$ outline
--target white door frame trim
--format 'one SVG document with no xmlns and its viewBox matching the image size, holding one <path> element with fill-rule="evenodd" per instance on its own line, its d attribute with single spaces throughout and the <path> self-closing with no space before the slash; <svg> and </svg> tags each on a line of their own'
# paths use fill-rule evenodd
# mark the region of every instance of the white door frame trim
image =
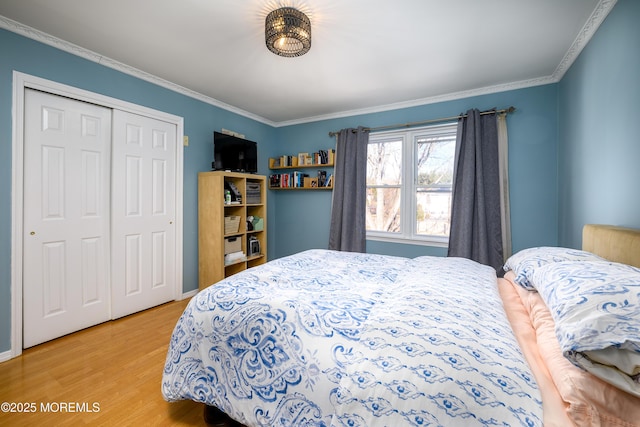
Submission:
<svg viewBox="0 0 640 427">
<path fill-rule="evenodd" d="M 13 115 L 12 132 L 12 194 L 11 299 L 11 344 L 10 357 L 16 357 L 22 353 L 22 344 L 23 314 L 22 310 L 23 298 L 22 282 L 23 278 L 23 204 L 24 190 L 23 186 L 24 158 L 24 90 L 30 88 L 78 100 L 149 117 L 176 125 L 176 215 L 175 219 L 176 233 L 176 258 L 174 300 L 182 299 L 183 248 L 183 118 L 170 114 L 99 94 L 19 72 L 13 71 L 13 90 L 12 111 Z"/>
</svg>

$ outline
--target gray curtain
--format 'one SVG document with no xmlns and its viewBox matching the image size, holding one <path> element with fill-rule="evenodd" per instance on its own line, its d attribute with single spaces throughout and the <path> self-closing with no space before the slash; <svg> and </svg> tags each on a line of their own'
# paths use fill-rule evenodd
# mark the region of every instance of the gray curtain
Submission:
<svg viewBox="0 0 640 427">
<path fill-rule="evenodd" d="M 459 120 L 456 147 L 453 187 L 452 214 L 448 256 L 462 257 L 471 259 L 495 268 L 500 274 L 503 260 L 500 189 L 497 120 L 496 114 L 481 115 L 477 108 L 469 111 Z"/>
<path fill-rule="evenodd" d="M 345 251 L 360 252 L 366 252 L 366 179 L 367 147 L 369 136 L 369 131 L 360 126 L 358 129 L 344 129 L 339 132 L 337 138 L 333 183 L 334 187 L 333 193 L 329 242 L 329 249 Z"/>
</svg>

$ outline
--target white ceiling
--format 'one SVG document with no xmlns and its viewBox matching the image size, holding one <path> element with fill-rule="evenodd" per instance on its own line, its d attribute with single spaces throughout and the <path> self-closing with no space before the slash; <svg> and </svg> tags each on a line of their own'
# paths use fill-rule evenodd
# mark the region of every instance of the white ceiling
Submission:
<svg viewBox="0 0 640 427">
<path fill-rule="evenodd" d="M 0 0 L 0 22 L 0 26 L 191 95 L 269 124 L 278 126 L 356 113 L 377 111 L 553 82 L 559 80 L 614 5 L 614 0 L 265 0 Z M 264 40 L 264 20 L 269 11 L 283 6 L 292 6 L 306 13 L 312 22 L 312 47 L 308 54 L 296 58 L 282 58 L 268 51 Z"/>
</svg>

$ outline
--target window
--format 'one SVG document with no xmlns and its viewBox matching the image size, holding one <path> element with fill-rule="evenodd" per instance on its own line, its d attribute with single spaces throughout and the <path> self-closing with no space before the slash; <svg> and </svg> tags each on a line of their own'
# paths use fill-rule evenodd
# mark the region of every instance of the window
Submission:
<svg viewBox="0 0 640 427">
<path fill-rule="evenodd" d="M 367 156 L 367 238 L 377 240 L 410 240 L 415 243 L 447 245 L 450 227 L 452 189 L 457 123 L 450 124 L 433 126 L 418 129 L 375 133 L 370 134 Z"/>
</svg>

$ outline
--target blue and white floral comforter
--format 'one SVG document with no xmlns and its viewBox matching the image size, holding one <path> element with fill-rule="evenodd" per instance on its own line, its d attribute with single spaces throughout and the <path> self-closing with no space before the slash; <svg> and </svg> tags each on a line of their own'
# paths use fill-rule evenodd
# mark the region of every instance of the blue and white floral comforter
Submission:
<svg viewBox="0 0 640 427">
<path fill-rule="evenodd" d="M 172 335 L 163 375 L 162 392 L 167 401 L 188 399 L 213 405 L 247 426 L 481 426 L 542 426 L 541 397 L 503 311 L 494 270 L 465 259 L 429 257 L 411 259 L 378 255 L 312 250 L 273 261 L 225 279 L 193 297 L 179 320 Z"/>
</svg>

